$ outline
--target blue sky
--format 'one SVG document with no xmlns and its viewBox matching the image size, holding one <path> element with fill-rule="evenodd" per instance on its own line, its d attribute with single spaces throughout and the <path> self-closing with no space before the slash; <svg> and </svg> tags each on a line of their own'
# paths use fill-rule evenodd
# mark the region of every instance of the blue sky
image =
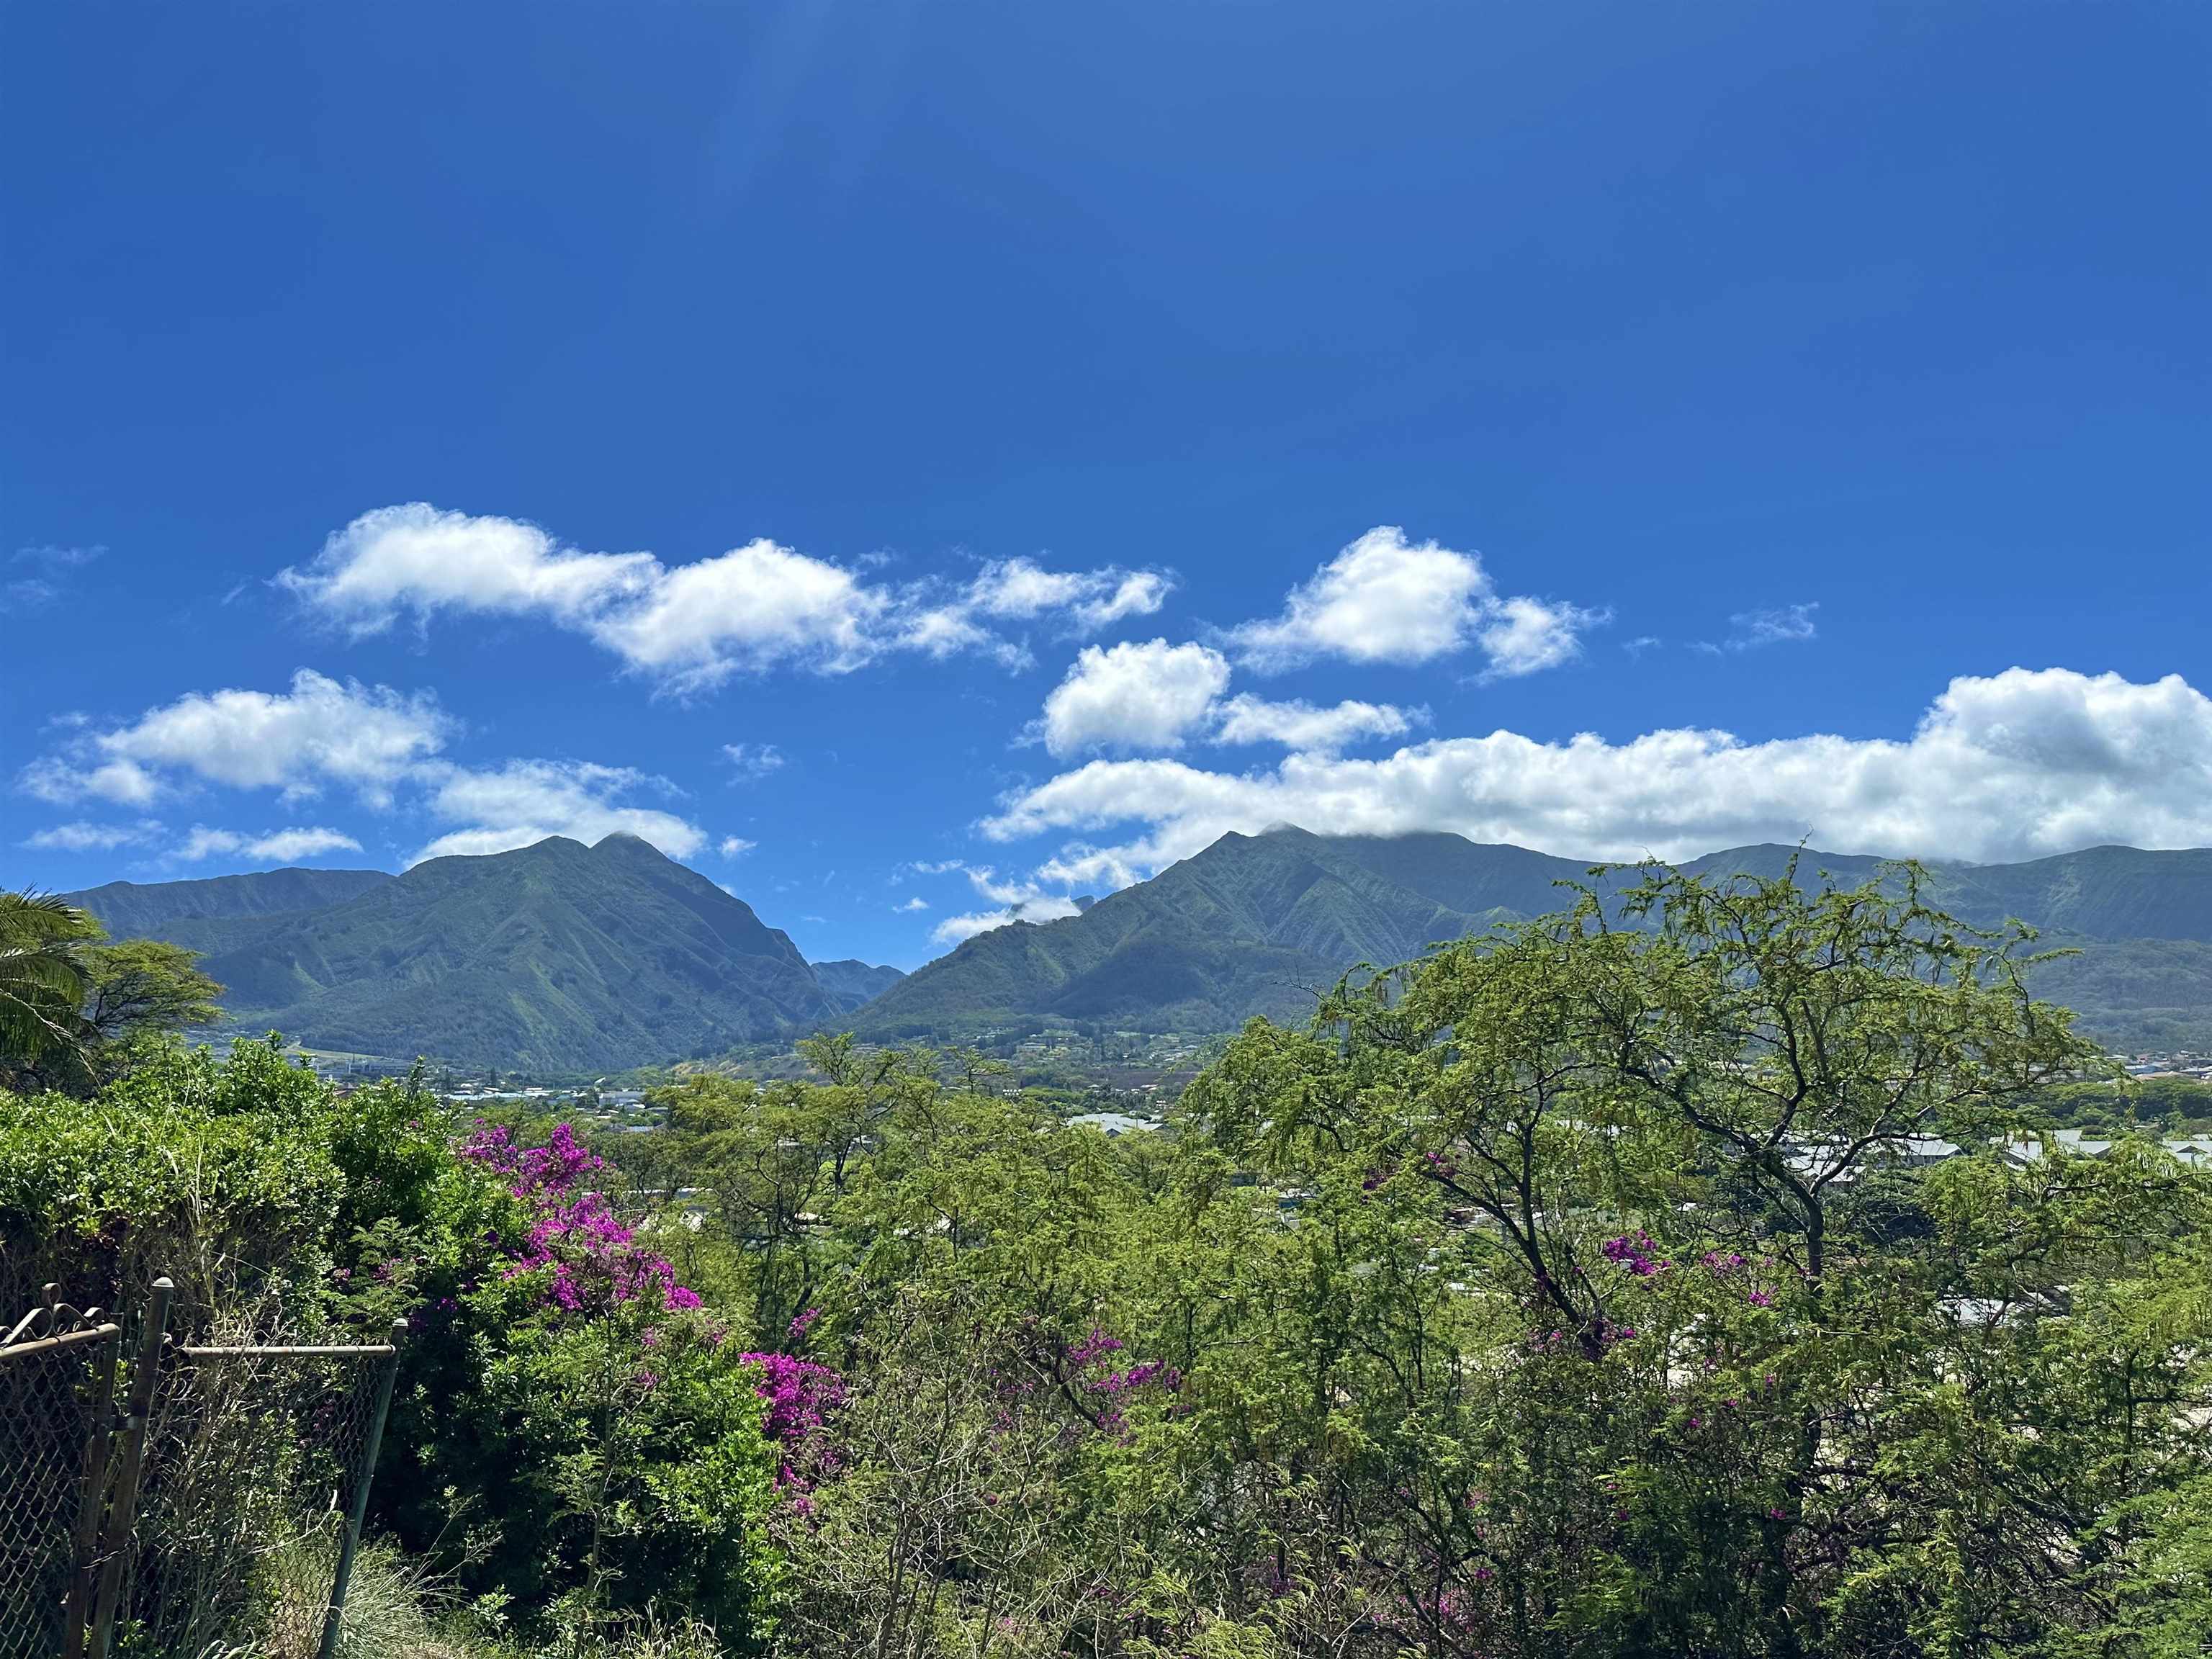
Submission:
<svg viewBox="0 0 2212 1659">
<path fill-rule="evenodd" d="M 2212 424 L 2206 197 L 2212 14 L 2181 5 L 1012 4 L 53 7 L 7 0 L 0 72 L 1 210 L 6 441 L 0 447 L 0 879 L 62 889 L 305 862 L 398 867 L 424 853 L 631 826 L 743 895 L 811 954 L 915 963 L 1012 908 L 1043 916 L 1239 828 L 1447 829 L 1573 854 L 1691 853 L 1757 838 L 1972 859 L 2212 841 L 2212 704 L 2203 696 Z"/>
</svg>

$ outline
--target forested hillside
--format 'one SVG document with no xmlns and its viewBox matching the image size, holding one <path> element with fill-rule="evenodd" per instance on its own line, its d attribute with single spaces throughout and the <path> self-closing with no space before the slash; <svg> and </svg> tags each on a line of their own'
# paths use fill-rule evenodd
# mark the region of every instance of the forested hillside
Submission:
<svg viewBox="0 0 2212 1659">
<path fill-rule="evenodd" d="M 1016 923 L 974 938 L 892 988 L 860 1013 L 861 1029 L 881 1036 L 962 1036 L 1038 1017 L 1103 1023 L 1140 1030 L 1229 1030 L 1250 1017 L 1303 1018 L 1346 965 L 1406 961 L 1432 944 L 1570 905 L 1589 874 L 1585 862 L 1437 833 L 1394 837 L 1324 837 L 1285 827 L 1258 836 L 1234 835 L 1074 917 L 1037 925 Z M 2016 866 L 1929 866 L 1927 898 L 1978 926 L 1996 927 L 2015 917 L 2050 932 L 2045 944 L 2082 952 L 2034 971 L 2033 982 L 2077 1006 L 2089 1029 L 2118 1041 L 2212 1042 L 2212 850 L 2151 852 L 2105 847 Z M 1773 845 L 1719 851 L 1683 866 L 1690 874 L 1779 876 L 1794 860 L 1801 883 L 1851 884 L 1874 878 L 1879 860 Z M 1617 872 L 1595 884 L 1613 892 L 1633 875 Z"/>
<path fill-rule="evenodd" d="M 1571 904 L 1589 867 L 1580 860 L 1445 835 L 1323 837 L 1290 827 L 1234 836 L 1061 921 L 1007 925 L 975 937 L 912 975 L 849 959 L 807 965 L 787 938 L 713 883 L 628 836 L 589 848 L 559 838 L 495 857 L 435 860 L 404 872 L 287 871 L 173 884 L 114 884 L 72 896 L 117 933 L 150 935 L 202 951 L 234 1019 L 325 1048 L 560 1072 L 658 1064 L 811 1032 L 843 1017 L 872 1038 L 956 1040 L 1041 1019 L 1146 1031 L 1226 1033 L 1254 1016 L 1300 1019 L 1348 965 L 1405 962 L 1434 945 Z M 2087 1030 L 2127 1048 L 2212 1046 L 2212 851 L 2154 852 L 2106 847 L 2014 866 L 1930 865 L 1927 897 L 1978 927 L 2024 919 L 2075 956 L 2032 970 L 2031 983 L 2081 1012 Z M 1793 863 L 1806 884 L 1872 879 L 1881 860 L 1770 845 L 1728 849 L 1686 864 L 1692 874 L 1778 876 Z M 1597 884 L 1609 892 L 1631 878 L 1615 872 Z"/>
<path fill-rule="evenodd" d="M 217 896 L 186 896 L 200 906 L 145 930 L 207 951 L 204 969 L 227 988 L 225 1007 L 234 1020 L 330 1049 L 555 1072 L 611 1069 L 718 1050 L 739 1042 L 815 1030 L 837 1009 L 787 936 L 763 924 L 748 905 L 633 836 L 613 836 L 592 847 L 558 837 L 493 857 L 433 859 L 395 878 L 352 878 L 353 894 L 315 910 L 279 911 L 257 884 L 224 890 L 257 908 L 214 915 Z M 135 889 L 111 921 L 105 889 L 82 896 L 111 928 L 161 890 Z"/>
<path fill-rule="evenodd" d="M 95 915 L 113 937 L 163 937 L 199 950 L 224 937 L 217 924 L 266 916 L 296 915 L 344 902 L 394 878 L 383 871 L 288 868 L 213 878 L 148 884 L 118 881 L 64 896 Z M 210 925 L 207 931 L 187 939 L 196 925 Z"/>
</svg>

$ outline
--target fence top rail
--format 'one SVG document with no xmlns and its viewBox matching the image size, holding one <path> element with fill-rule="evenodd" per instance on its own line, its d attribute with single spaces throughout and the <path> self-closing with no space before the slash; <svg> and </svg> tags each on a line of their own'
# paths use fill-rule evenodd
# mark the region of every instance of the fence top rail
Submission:
<svg viewBox="0 0 2212 1659">
<path fill-rule="evenodd" d="M 106 1310 L 95 1305 L 81 1310 L 59 1299 L 58 1285 L 50 1282 L 42 1287 L 42 1300 L 3 1334 L 0 1334 L 0 1348 L 21 1343 L 36 1334 L 48 1338 L 100 1323 Z"/>
<path fill-rule="evenodd" d="M 82 1343 L 111 1340 L 120 1334 L 120 1327 L 113 1323 L 104 1323 L 29 1340 L 0 1342 L 0 1363 L 54 1352 Z"/>
<path fill-rule="evenodd" d="M 197 1360 L 237 1358 L 383 1358 L 393 1356 L 398 1350 L 391 1343 L 365 1345 L 332 1346 L 184 1346 L 179 1350 L 185 1357 Z"/>
</svg>

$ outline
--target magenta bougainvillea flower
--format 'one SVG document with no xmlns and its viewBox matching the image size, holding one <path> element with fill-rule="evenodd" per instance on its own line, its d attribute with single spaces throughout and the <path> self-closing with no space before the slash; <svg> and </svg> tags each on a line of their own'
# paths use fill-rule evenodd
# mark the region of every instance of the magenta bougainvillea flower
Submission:
<svg viewBox="0 0 2212 1659">
<path fill-rule="evenodd" d="M 547 1301 L 565 1310 L 578 1311 L 641 1299 L 673 1311 L 697 1308 L 702 1301 L 695 1291 L 677 1283 L 672 1265 L 637 1242 L 633 1230 L 621 1220 L 603 1193 L 582 1184 L 605 1163 L 579 1143 L 569 1124 L 556 1125 L 544 1147 L 520 1146 L 507 1127 L 480 1124 L 459 1149 L 459 1155 L 496 1172 L 532 1213 L 523 1250 L 507 1270 L 509 1278 L 549 1270 Z"/>
</svg>

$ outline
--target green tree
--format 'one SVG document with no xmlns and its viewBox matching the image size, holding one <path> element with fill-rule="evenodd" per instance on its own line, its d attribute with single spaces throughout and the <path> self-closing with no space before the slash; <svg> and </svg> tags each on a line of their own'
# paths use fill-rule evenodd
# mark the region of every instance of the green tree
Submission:
<svg viewBox="0 0 2212 1659">
<path fill-rule="evenodd" d="M 1340 988 L 1307 1034 L 1255 1023 L 1186 1097 L 1183 1127 L 1194 1211 L 1185 1256 L 1212 1293 L 1183 1316 L 1198 1331 L 1178 1479 L 1255 1495 L 1240 1520 L 1210 1517 L 1209 1538 L 1243 1540 L 1205 1568 L 1230 1595 L 1266 1540 L 1271 1586 L 1298 1586 L 1297 1605 L 1433 1653 L 2057 1651 L 2070 1637 L 2118 1627 L 2121 1589 L 2142 1566 L 2139 1522 L 2202 1467 L 2201 1298 L 2142 1308 L 2203 1232 L 2203 1186 L 2150 1152 L 2084 1170 L 2055 1155 L 2026 1170 L 2005 1152 L 2034 1092 L 2094 1063 L 2094 1051 L 2021 986 L 2028 937 L 1975 933 L 1924 905 L 1909 867 L 1862 890 L 1808 892 L 1791 881 L 1711 884 L 1654 867 L 1611 914 L 1590 896 L 1570 915 L 1450 947 L 1412 969 Z M 2155 1332 L 2059 1364 L 2091 1328 L 2067 1312 L 2095 1305 Z M 1273 1190 L 1291 1225 L 1255 1231 L 1229 1174 L 1241 1168 Z M 1938 1136 L 1960 1154 L 1930 1176 L 1913 1167 Z M 2018 1247 L 2046 1227 L 2057 1236 L 2041 1255 Z"/>
</svg>

